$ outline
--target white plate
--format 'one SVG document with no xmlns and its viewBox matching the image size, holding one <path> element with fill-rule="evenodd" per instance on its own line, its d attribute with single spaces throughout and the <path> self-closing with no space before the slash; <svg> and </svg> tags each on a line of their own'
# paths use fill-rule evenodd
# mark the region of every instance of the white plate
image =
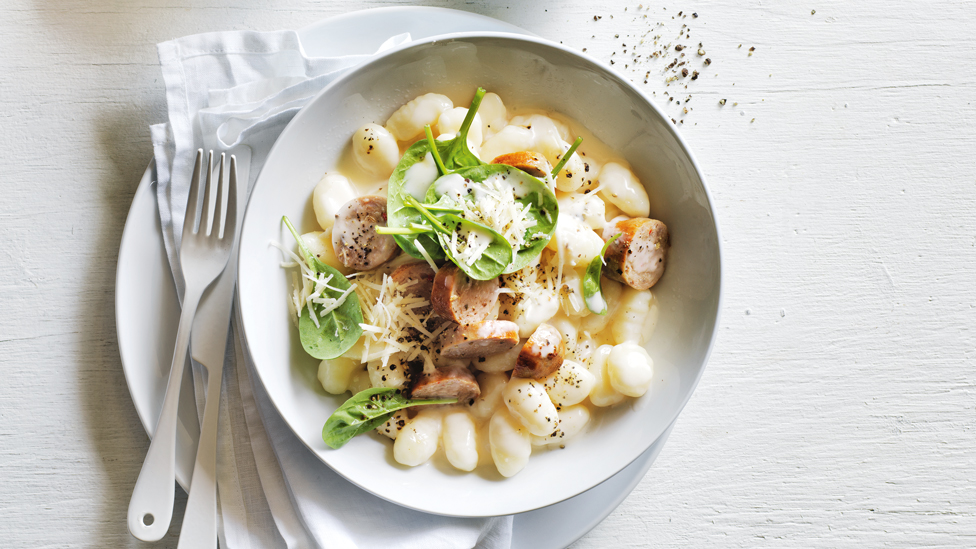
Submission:
<svg viewBox="0 0 976 549">
<path fill-rule="evenodd" d="M 241 234 L 238 298 L 247 344 L 257 371 L 274 405 L 299 438 L 337 473 L 381 498 L 421 511 L 452 516 L 494 516 L 529 511 L 570 498 L 610 478 L 640 456 L 676 418 L 694 390 L 714 340 L 721 290 L 721 267 L 718 231 L 702 175 L 672 124 L 641 91 L 602 64 L 552 42 L 521 35 L 483 32 L 472 34 L 453 34 L 417 41 L 363 63 L 332 83 L 298 113 L 275 143 L 254 186 Z M 629 162 L 649 192 L 654 216 L 668 224 L 673 242 L 666 275 L 653 289 L 661 317 L 647 347 L 655 362 L 654 383 L 644 396 L 603 411 L 585 436 L 577 437 L 565 450 L 535 454 L 520 475 L 504 480 L 489 466 L 473 474 L 449 475 L 432 463 L 410 469 L 392 462 L 390 445 L 380 437 L 356 437 L 340 450 L 329 449 L 320 437 L 323 422 L 345 398 L 325 395 L 316 380 L 317 362 L 302 349 L 284 297 L 290 290 L 290 277 L 280 266 L 280 252 L 270 243 L 291 241 L 280 220 L 285 214 L 306 231 L 316 226 L 309 198 L 322 174 L 334 168 L 349 145 L 349 137 L 364 123 L 387 119 L 400 105 L 423 93 L 434 91 L 450 96 L 456 104 L 465 104 L 479 85 L 499 94 L 511 106 L 551 108 L 577 121 Z"/>
<path fill-rule="evenodd" d="M 165 252 L 156 204 L 154 163 L 150 163 L 139 184 L 129 211 L 120 247 L 116 286 L 116 315 L 119 346 L 127 383 L 138 415 L 146 431 L 150 432 L 158 417 L 172 355 L 180 309 Z M 300 31 L 308 53 L 329 52 L 360 53 L 373 50 L 394 32 L 408 31 L 418 38 L 441 30 L 482 29 L 519 31 L 514 27 L 489 18 L 463 12 L 433 8 L 386 8 L 358 12 L 318 22 Z M 613 511 L 642 479 L 666 441 L 670 428 L 651 448 L 616 476 L 587 492 L 557 505 L 515 516 L 513 548 L 539 549 L 565 547 L 581 537 Z M 186 488 L 192 470 L 199 430 L 191 383 L 192 376 L 187 374 L 181 395 L 179 432 L 177 440 L 177 481 Z"/>
</svg>

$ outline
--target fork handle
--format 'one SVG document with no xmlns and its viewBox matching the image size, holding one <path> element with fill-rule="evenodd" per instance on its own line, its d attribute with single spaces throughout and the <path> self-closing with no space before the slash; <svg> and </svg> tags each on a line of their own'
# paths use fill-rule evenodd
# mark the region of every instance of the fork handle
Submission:
<svg viewBox="0 0 976 549">
<path fill-rule="evenodd" d="M 128 509 L 127 520 L 129 532 L 138 539 L 150 542 L 159 541 L 167 532 L 171 522 L 174 504 L 175 462 L 175 449 L 179 396 L 193 319 L 202 294 L 202 289 L 188 285 L 185 290 L 172 364 L 161 411 L 148 452 L 133 490 Z"/>
<path fill-rule="evenodd" d="M 208 365 L 207 395 L 201 431 L 191 483 L 177 549 L 216 549 L 218 544 L 217 537 L 217 496 L 216 473 L 217 433 L 223 364 Z"/>
</svg>

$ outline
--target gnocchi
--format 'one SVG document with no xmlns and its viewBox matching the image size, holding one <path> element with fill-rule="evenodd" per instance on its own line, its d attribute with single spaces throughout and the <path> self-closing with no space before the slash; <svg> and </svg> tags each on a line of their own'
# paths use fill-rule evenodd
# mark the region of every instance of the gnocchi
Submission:
<svg viewBox="0 0 976 549">
<path fill-rule="evenodd" d="M 425 125 L 434 125 L 441 114 L 453 108 L 453 102 L 447 97 L 441 94 L 429 93 L 418 97 L 398 109 L 387 121 L 386 128 L 398 141 L 407 141 L 420 135 L 424 130 Z"/>
<path fill-rule="evenodd" d="M 463 471 L 472 471 L 477 466 L 478 460 L 476 425 L 470 414 L 464 411 L 457 411 L 445 415 L 443 419 L 443 431 L 442 438 L 446 456 L 451 464 L 456 468 Z"/>
<path fill-rule="evenodd" d="M 460 129 L 463 121 L 469 109 L 461 107 L 456 107 L 452 109 L 445 111 L 438 117 L 437 128 L 440 134 L 454 138 Z M 474 120 L 467 136 L 468 147 L 476 151 L 482 144 L 482 132 L 483 125 L 479 114 L 475 114 Z"/>
<path fill-rule="evenodd" d="M 589 396 L 590 401 L 594 406 L 601 407 L 611 406 L 619 403 L 623 401 L 625 397 L 614 388 L 611 382 L 607 369 L 608 359 L 613 349 L 613 345 L 602 345 L 596 351 L 592 359 L 588 369 L 594 378 L 594 383 L 590 391 Z"/>
<path fill-rule="evenodd" d="M 492 414 L 502 404 L 502 391 L 508 381 L 508 377 L 503 373 L 498 372 L 494 373 L 480 373 L 477 378 L 481 391 L 481 395 L 470 406 L 470 411 L 473 416 L 480 420 L 488 419 Z"/>
<path fill-rule="evenodd" d="M 508 122 L 507 110 L 501 98 L 496 93 L 488 92 L 483 98 L 480 106 L 478 110 L 478 114 L 481 118 L 483 126 L 483 137 L 489 138 L 506 126 Z"/>
<path fill-rule="evenodd" d="M 578 404 L 588 397 L 596 382 L 595 376 L 579 363 L 565 359 L 560 368 L 542 380 L 547 393 L 553 403 L 559 406 L 569 406 Z M 558 417 L 562 418 L 563 413 L 561 410 Z"/>
<path fill-rule="evenodd" d="M 326 173 L 313 190 L 312 202 L 317 222 L 323 230 L 329 230 L 334 224 L 336 214 L 343 205 L 357 196 L 348 178 L 342 175 Z"/>
<path fill-rule="evenodd" d="M 653 361 L 645 349 L 632 342 L 627 342 L 614 346 L 608 357 L 606 371 L 609 377 L 611 386 L 618 392 L 624 395 L 632 397 L 639 397 L 645 394 L 651 384 L 653 376 Z"/>
<path fill-rule="evenodd" d="M 589 421 L 590 417 L 590 411 L 585 405 L 576 405 L 564 408 L 560 412 L 560 418 L 557 429 L 549 435 L 544 437 L 533 436 L 531 443 L 535 446 L 551 446 L 556 445 L 562 447 L 566 441 L 577 435 L 582 431 Z"/>
<path fill-rule="evenodd" d="M 492 416 L 489 426 L 489 440 L 493 462 L 500 474 L 506 477 L 510 477 L 516 474 L 526 466 L 532 450 L 532 440 L 531 435 L 506 409 L 501 408 Z"/>
<path fill-rule="evenodd" d="M 406 423 L 395 439 L 393 448 L 394 458 L 400 464 L 410 466 L 417 466 L 429 460 L 437 450 L 441 431 L 441 421 L 437 415 L 426 411 L 422 411 L 415 417 Z"/>
<path fill-rule="evenodd" d="M 616 162 L 611 162 L 604 165 L 599 176 L 600 194 L 630 217 L 646 217 L 650 215 L 650 202 L 646 190 L 631 170 Z"/>
<path fill-rule="evenodd" d="M 396 139 L 387 129 L 376 124 L 366 124 L 353 135 L 353 155 L 358 165 L 367 172 L 376 176 L 387 178 L 391 175 L 399 160 L 399 149 Z"/>
<path fill-rule="evenodd" d="M 644 290 L 637 290 L 628 287 L 623 289 L 623 293 L 619 300 L 619 311 L 615 314 L 611 329 L 615 343 L 624 343 L 628 342 L 641 343 L 645 321 L 651 309 L 652 295 L 650 291 Z"/>
<path fill-rule="evenodd" d="M 333 394 L 342 394 L 348 390 L 353 376 L 361 366 L 359 361 L 349 358 L 339 357 L 334 359 L 326 359 L 321 361 L 318 368 L 317 377 L 326 392 Z"/>
<path fill-rule="evenodd" d="M 533 435 L 544 436 L 553 432 L 556 428 L 558 420 L 558 413 L 544 386 L 536 380 L 521 378 L 512 378 L 501 392 L 505 405 L 514 417 Z"/>
</svg>

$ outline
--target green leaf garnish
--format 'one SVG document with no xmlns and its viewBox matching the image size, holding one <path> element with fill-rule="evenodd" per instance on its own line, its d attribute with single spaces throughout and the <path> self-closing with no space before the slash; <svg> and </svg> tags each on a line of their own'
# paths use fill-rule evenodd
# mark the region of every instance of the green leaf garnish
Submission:
<svg viewBox="0 0 976 549">
<path fill-rule="evenodd" d="M 321 312 L 321 305 L 308 302 L 299 314 L 299 333 L 302 346 L 308 354 L 319 359 L 330 359 L 340 356 L 355 344 L 362 332 L 361 324 L 363 320 L 359 300 L 355 293 L 349 293 L 341 305 L 323 316 Z M 323 290 L 323 295 L 335 299 L 341 298 L 342 294 L 352 286 L 345 276 L 334 268 L 322 262 L 312 254 L 295 228 L 287 217 L 282 217 L 283 222 L 296 240 L 302 256 L 308 268 L 314 272 L 331 276 L 328 283 L 330 287 Z M 318 325 L 312 320 L 311 314 L 316 314 Z"/>
<path fill-rule="evenodd" d="M 413 400 L 405 398 L 397 388 L 371 388 L 359 392 L 337 408 L 324 424 L 322 435 L 323 441 L 334 450 L 340 448 L 356 436 L 374 429 L 388 420 L 396 411 L 413 406 L 456 403 L 457 399 L 445 399 Z"/>
<path fill-rule="evenodd" d="M 483 224 L 467 220 L 454 214 L 443 214 L 441 218 L 449 232 L 439 234 L 438 238 L 442 248 L 450 259 L 463 271 L 470 277 L 477 280 L 490 280 L 499 276 L 512 263 L 513 253 L 511 244 L 496 230 Z M 486 250 L 470 265 L 454 255 L 452 250 L 448 243 L 451 239 L 451 234 L 457 232 L 461 241 L 460 236 L 472 230 L 481 232 L 490 236 L 491 240 Z"/>
<path fill-rule="evenodd" d="M 594 313 L 601 315 L 607 314 L 607 304 L 602 295 L 601 281 L 602 267 L 605 263 L 604 259 L 604 255 L 609 245 L 617 239 L 623 233 L 617 233 L 610 238 L 604 245 L 599 255 L 593 259 L 587 268 L 582 282 L 582 286 L 584 297 L 584 301 L 588 309 Z"/>
<path fill-rule="evenodd" d="M 576 139 L 572 145 L 563 156 L 559 162 L 553 169 L 551 173 L 551 177 L 557 177 L 560 172 L 582 142 L 582 138 L 581 136 Z"/>
<path fill-rule="evenodd" d="M 513 251 L 512 262 L 504 269 L 503 274 L 517 271 L 536 260 L 552 237 L 558 217 L 558 204 L 555 194 L 546 183 L 525 172 L 514 167 L 503 164 L 487 164 L 458 170 L 455 173 L 474 185 L 481 184 L 491 177 L 498 176 L 518 190 L 515 201 L 522 208 L 529 207 L 527 218 L 536 223 L 526 231 L 531 236 L 539 235 L 533 238 L 525 238 L 523 244 Z M 438 194 L 436 185 L 430 185 L 425 202 L 446 206 L 454 204 L 453 197 Z M 470 193 L 462 198 L 473 204 L 476 200 L 476 193 Z"/>
</svg>

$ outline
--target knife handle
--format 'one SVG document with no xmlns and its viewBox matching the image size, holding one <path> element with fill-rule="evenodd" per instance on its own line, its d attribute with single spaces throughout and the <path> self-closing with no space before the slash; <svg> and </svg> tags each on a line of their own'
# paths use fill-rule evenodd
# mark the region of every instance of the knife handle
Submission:
<svg viewBox="0 0 976 549">
<path fill-rule="evenodd" d="M 192 323 L 202 292 L 199 288 L 188 286 L 185 292 L 171 369 L 162 407 L 148 452 L 132 493 L 127 514 L 128 529 L 133 536 L 143 541 L 159 541 L 167 532 L 171 523 L 175 493 L 175 448 L 179 397 Z"/>
<path fill-rule="evenodd" d="M 208 365 L 207 394 L 202 426 L 188 498 L 177 549 L 216 549 L 218 544 L 217 537 L 217 495 L 216 472 L 217 433 L 222 377 L 222 364 Z"/>
</svg>

